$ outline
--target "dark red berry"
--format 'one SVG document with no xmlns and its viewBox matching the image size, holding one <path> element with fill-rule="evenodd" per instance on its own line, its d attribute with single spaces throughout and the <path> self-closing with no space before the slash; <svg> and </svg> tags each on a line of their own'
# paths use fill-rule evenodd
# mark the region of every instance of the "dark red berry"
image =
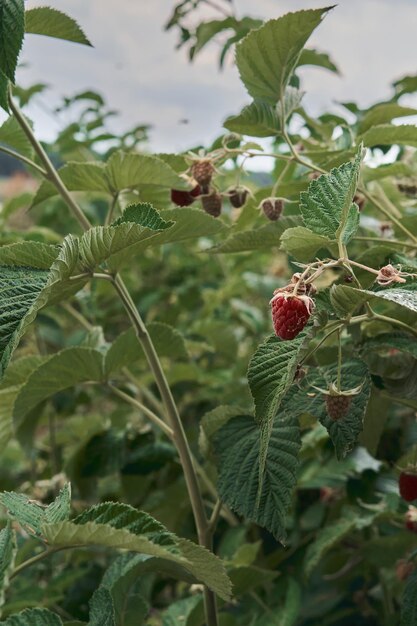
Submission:
<svg viewBox="0 0 417 626">
<path fill-rule="evenodd" d="M 209 194 L 201 196 L 201 200 L 204 211 L 214 217 L 218 217 L 221 213 L 222 207 L 222 196 L 217 192 L 213 192 Z"/>
<path fill-rule="evenodd" d="M 348 414 L 352 399 L 352 396 L 340 395 L 331 395 L 329 394 L 325 396 L 326 411 L 328 415 L 333 421 L 337 421 L 343 418 Z"/>
<path fill-rule="evenodd" d="M 171 201 L 178 206 L 188 206 L 192 204 L 197 196 L 199 196 L 201 192 L 199 185 L 196 185 L 191 191 L 171 189 Z"/>
<path fill-rule="evenodd" d="M 399 482 L 399 489 L 401 497 L 406 501 L 410 502 L 417 499 L 417 475 L 416 471 L 410 470 L 404 470 L 400 473 Z"/>
<path fill-rule="evenodd" d="M 191 167 L 191 176 L 195 179 L 197 183 L 203 187 L 208 187 L 212 179 L 213 174 L 215 170 L 211 160 L 207 159 L 203 159 L 193 163 Z"/>
<path fill-rule="evenodd" d="M 275 333 L 279 337 L 284 340 L 290 340 L 296 337 L 300 333 L 307 323 L 310 317 L 313 306 L 313 301 L 307 296 L 303 296 L 278 294 L 271 299 L 272 317 Z"/>
<path fill-rule="evenodd" d="M 244 206 L 247 200 L 248 194 L 248 190 L 244 187 L 238 187 L 229 189 L 229 196 L 230 202 L 234 208 L 240 208 Z"/>
<path fill-rule="evenodd" d="M 263 212 L 268 219 L 272 221 L 277 221 L 280 217 L 282 213 L 284 207 L 284 203 L 282 199 L 276 198 L 268 198 L 263 200 L 261 204 L 261 208 Z"/>
</svg>

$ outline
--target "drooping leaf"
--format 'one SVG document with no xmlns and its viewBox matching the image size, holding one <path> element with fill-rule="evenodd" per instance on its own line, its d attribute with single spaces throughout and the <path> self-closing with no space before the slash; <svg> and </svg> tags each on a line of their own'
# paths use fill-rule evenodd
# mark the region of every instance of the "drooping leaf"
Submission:
<svg viewBox="0 0 417 626">
<path fill-rule="evenodd" d="M 261 448 L 261 435 L 259 427 L 251 417 L 236 417 L 227 422 L 215 435 L 213 439 L 216 452 L 219 457 L 219 472 L 218 487 L 221 498 L 235 512 L 267 529 L 281 542 L 286 538 L 285 519 L 291 501 L 293 489 L 296 483 L 296 474 L 298 466 L 298 454 L 301 444 L 299 428 L 297 418 L 282 420 L 278 414 L 274 420 L 265 457 L 263 477 L 260 496 L 258 492 L 260 481 L 260 468 L 259 459 Z"/>
<path fill-rule="evenodd" d="M 352 204 L 358 182 L 360 168 L 362 157 L 362 148 L 359 147 L 355 160 L 332 170 L 329 174 L 323 175 L 311 182 L 307 192 L 302 192 L 300 198 L 300 208 L 305 226 L 315 233 L 333 239 L 340 238 L 346 244 L 356 231 L 359 224 L 359 214 L 357 206 Z"/>
<path fill-rule="evenodd" d="M 19 613 L 11 615 L 1 624 L 4 626 L 63 626 L 62 620 L 57 614 L 53 613 L 47 609 L 35 608 L 26 609 Z"/>
<path fill-rule="evenodd" d="M 7 590 L 9 583 L 9 576 L 13 569 L 17 549 L 15 532 L 12 527 L 9 521 L 6 526 L 0 531 L 0 614 L 1 612 L 1 608 L 5 601 L 5 591 Z"/>
<path fill-rule="evenodd" d="M 279 134 L 281 129 L 281 123 L 275 107 L 263 101 L 254 101 L 249 105 L 245 106 L 238 115 L 228 117 L 223 124 L 229 131 L 250 136 L 259 137 L 272 137 Z"/>
<path fill-rule="evenodd" d="M 364 181 L 368 182 L 392 176 L 411 176 L 413 172 L 412 168 L 407 163 L 401 162 L 395 162 L 393 163 L 380 165 L 376 167 L 364 167 L 362 171 L 362 176 Z"/>
<path fill-rule="evenodd" d="M 255 99 L 260 99 L 273 105 L 277 103 L 284 94 L 284 90 L 297 63 L 301 52 L 307 40 L 330 7 L 326 8 L 289 13 L 280 18 L 268 21 L 258 29 L 251 31 L 236 47 L 236 61 L 241 79 L 249 93 Z"/>
<path fill-rule="evenodd" d="M 6 113 L 9 113 L 8 90 L 9 88 L 9 80 L 5 75 L 0 69 L 0 107 L 6 111 Z"/>
<path fill-rule="evenodd" d="M 290 255 L 294 257 L 298 261 L 305 262 L 309 262 L 315 257 L 318 250 L 329 247 L 330 241 L 327 237 L 313 232 L 307 228 L 300 226 L 292 228 L 288 228 L 281 236 L 281 248 Z"/>
<path fill-rule="evenodd" d="M 373 299 L 391 302 L 417 313 L 417 289 L 410 284 L 403 288 L 394 288 L 375 291 L 367 290 L 362 290 L 344 285 L 336 285 L 331 288 L 331 300 L 334 307 L 340 314 L 343 317 L 351 313 L 368 301 Z"/>
<path fill-rule="evenodd" d="M 261 227 L 234 233 L 219 244 L 210 249 L 210 252 L 216 254 L 245 252 L 249 251 L 271 249 L 279 246 L 281 238 L 287 229 L 293 226 L 297 223 L 297 218 L 291 216 L 282 218 L 278 221 L 269 223 Z"/>
<path fill-rule="evenodd" d="M 337 74 L 341 73 L 338 68 L 328 54 L 324 52 L 320 52 L 316 49 L 304 48 L 302 51 L 297 64 L 297 67 L 309 65 L 320 67 L 327 69 Z"/>
<path fill-rule="evenodd" d="M 417 623 L 417 572 L 415 569 L 408 578 L 406 584 L 403 594 L 401 605 L 401 613 L 400 626 L 412 626 Z"/>
<path fill-rule="evenodd" d="M 24 132 L 14 116 L 9 116 L 6 120 L 0 127 L 0 144 L 4 144 L 24 156 L 31 158 L 34 152 L 32 147 Z"/>
<path fill-rule="evenodd" d="M 88 626 L 118 626 L 115 617 L 115 611 L 112 596 L 110 590 L 103 586 L 100 586 L 94 593 L 89 602 L 89 621 Z"/>
<path fill-rule="evenodd" d="M 218 430 L 232 418 L 239 416 L 245 415 L 246 412 L 244 408 L 227 405 L 221 405 L 206 413 L 202 418 L 200 424 L 199 446 L 203 456 L 207 454 L 209 446 L 209 441 Z"/>
<path fill-rule="evenodd" d="M 0 70 L 13 84 L 15 81 L 15 73 L 19 55 L 23 41 L 25 29 L 25 9 L 23 0 L 1 0 L 0 5 Z"/>
<path fill-rule="evenodd" d="M 359 123 L 358 128 L 358 134 L 361 135 L 367 131 L 372 127 L 388 123 L 397 118 L 417 115 L 417 109 L 400 105 L 396 103 L 384 103 L 373 107 L 366 113 Z"/>
<path fill-rule="evenodd" d="M 305 572 L 307 576 L 311 575 L 323 557 L 332 547 L 338 543 L 347 535 L 355 529 L 356 523 L 353 516 L 345 516 L 321 530 L 313 543 L 311 543 L 307 550 L 304 563 Z"/>
<path fill-rule="evenodd" d="M 105 166 L 99 162 L 85 162 L 81 163 L 73 162 L 69 162 L 60 169 L 59 172 L 60 177 L 69 191 L 83 191 L 109 193 L 109 189 L 105 171 Z M 58 194 L 56 187 L 48 181 L 43 181 L 38 189 L 32 204 L 33 207 Z"/>
<path fill-rule="evenodd" d="M 179 624 L 183 624 L 187 626 L 189 617 L 199 602 L 201 602 L 201 597 L 197 596 L 190 596 L 173 602 L 163 613 L 163 617 L 162 626 L 176 626 Z"/>
<path fill-rule="evenodd" d="M 54 8 L 45 7 L 37 7 L 26 11 L 26 20 L 25 29 L 26 33 L 43 35 L 90 46 L 92 45 L 85 35 L 83 31 L 74 19 L 62 12 Z"/>
<path fill-rule="evenodd" d="M 120 191 L 126 189 L 136 189 L 143 185 L 149 185 L 168 188 L 183 189 L 187 188 L 187 183 L 171 168 L 169 164 L 154 156 L 142 154 L 128 153 L 117 151 L 111 155 L 106 165 L 106 175 L 111 192 Z"/>
</svg>

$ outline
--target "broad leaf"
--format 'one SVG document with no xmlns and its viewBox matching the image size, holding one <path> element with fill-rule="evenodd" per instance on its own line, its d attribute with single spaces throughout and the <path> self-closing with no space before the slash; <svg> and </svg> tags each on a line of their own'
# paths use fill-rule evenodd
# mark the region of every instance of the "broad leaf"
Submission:
<svg viewBox="0 0 417 626">
<path fill-rule="evenodd" d="M 384 124 L 391 121 L 396 118 L 417 115 L 417 109 L 400 105 L 396 103 L 384 103 L 371 108 L 364 116 L 360 122 L 358 128 L 358 134 L 361 135 L 373 127 Z"/>
<path fill-rule="evenodd" d="M 0 502 L 7 510 L 10 517 L 14 519 L 31 533 L 40 536 L 42 524 L 47 523 L 55 523 L 69 519 L 71 496 L 70 485 L 67 483 L 62 489 L 55 500 L 47 506 L 38 504 L 27 497 L 26 495 L 13 492 L 4 492 L 0 494 Z"/>
<path fill-rule="evenodd" d="M 106 165 L 106 174 L 110 190 L 114 192 L 126 189 L 136 189 L 143 185 L 150 185 L 160 187 L 183 189 L 187 188 L 187 183 L 164 161 L 154 156 L 142 154 L 129 153 L 125 153 L 121 151 L 115 151 L 110 157 Z"/>
<path fill-rule="evenodd" d="M 300 208 L 305 226 L 315 233 L 333 239 L 339 239 L 346 244 L 356 231 L 359 224 L 359 211 L 356 205 L 352 204 L 358 182 L 360 168 L 362 157 L 362 148 L 359 147 L 355 160 L 332 170 L 329 174 L 320 176 L 318 179 L 311 181 L 307 192 L 300 193 Z"/>
<path fill-rule="evenodd" d="M 330 7 L 324 9 L 308 10 L 289 13 L 280 18 L 268 21 L 258 29 L 251 31 L 236 47 L 236 61 L 241 79 L 249 93 L 255 99 L 259 99 L 274 105 L 283 97 L 284 90 L 297 63 L 301 52 L 307 40 L 313 31 L 319 24 L 324 14 Z"/>
<path fill-rule="evenodd" d="M 381 125 L 375 126 L 365 132 L 360 138 L 365 147 L 372 147 L 384 145 L 405 145 L 417 147 L 417 127 L 414 125 L 398 125 L 385 124 Z"/>
<path fill-rule="evenodd" d="M 281 237 L 286 230 L 297 223 L 297 218 L 292 216 L 282 218 L 276 222 L 269 223 L 261 227 L 234 233 L 222 242 L 210 249 L 210 253 L 234 253 L 258 250 L 267 250 L 279 246 Z"/>
<path fill-rule="evenodd" d="M 15 556 L 17 550 L 15 533 L 9 521 L 6 526 L 0 531 L 0 614 L 1 612 L 1 608 L 5 601 L 5 591 L 7 590 L 9 583 L 9 576 L 14 567 Z"/>
<path fill-rule="evenodd" d="M 368 182 L 369 181 L 377 180 L 392 176 L 412 176 L 414 170 L 407 163 L 401 162 L 394 162 L 394 163 L 383 165 L 376 167 L 364 167 L 362 171 L 362 176 L 364 181 Z"/>
<path fill-rule="evenodd" d="M 22 155 L 31 158 L 34 152 L 32 147 L 24 132 L 14 116 L 10 116 L 6 120 L 0 127 L 0 144 L 5 144 Z"/>
<path fill-rule="evenodd" d="M 63 626 L 62 620 L 57 614 L 53 613 L 47 609 L 35 608 L 26 609 L 19 613 L 11 615 L 3 622 L 1 622 L 2 626 Z"/>
<path fill-rule="evenodd" d="M 274 420 L 264 463 L 264 473 L 260 496 L 258 492 L 260 481 L 260 466 L 259 462 L 261 437 L 260 428 L 251 417 L 239 417 L 232 419 L 215 434 L 214 439 L 215 449 L 219 457 L 219 473 L 218 486 L 219 494 L 232 510 L 248 519 L 266 528 L 280 541 L 285 540 L 285 519 L 292 497 L 292 492 L 296 482 L 296 474 L 298 466 L 298 454 L 301 444 L 299 429 L 297 418 L 282 421 L 278 415 Z"/>
<path fill-rule="evenodd" d="M 338 68 L 332 60 L 327 53 L 318 51 L 314 49 L 304 48 L 302 51 L 297 64 L 297 67 L 304 66 L 308 65 L 315 66 L 327 69 L 337 74 L 341 74 Z"/>
<path fill-rule="evenodd" d="M 332 304 L 342 317 L 352 313 L 366 302 L 375 299 L 394 303 L 417 313 L 417 289 L 411 284 L 401 288 L 382 289 L 378 291 L 362 290 L 344 285 L 336 285 L 331 288 L 331 298 Z"/>
<path fill-rule="evenodd" d="M 353 516 L 345 516 L 334 523 L 327 526 L 320 531 L 317 536 L 315 541 L 308 547 L 305 558 L 304 565 L 306 575 L 310 576 L 313 572 L 323 557 L 332 547 L 338 543 L 347 535 L 355 529 L 356 523 Z"/>
<path fill-rule="evenodd" d="M 0 107 L 4 109 L 9 114 L 8 92 L 9 86 L 9 80 L 0 69 Z"/>
<path fill-rule="evenodd" d="M 25 29 L 26 33 L 38 34 L 65 40 L 90 46 L 91 44 L 80 27 L 75 20 L 59 10 L 49 7 L 37 7 L 26 11 L 26 22 Z"/>
<path fill-rule="evenodd" d="M 203 455 L 207 455 L 209 447 L 209 441 L 218 430 L 223 426 L 232 418 L 245 415 L 246 411 L 242 408 L 228 405 L 220 405 L 203 416 L 200 423 L 199 446 Z"/>
<path fill-rule="evenodd" d="M 178 626 L 178 624 L 182 624 L 184 626 L 188 626 L 190 615 L 201 600 L 201 597 L 197 596 L 190 596 L 173 602 L 163 613 L 163 617 L 162 626 Z"/>
<path fill-rule="evenodd" d="M 229 131 L 250 136 L 259 137 L 272 137 L 279 134 L 281 129 L 281 123 L 275 107 L 265 102 L 259 100 L 253 102 L 249 105 L 244 107 L 238 115 L 228 117 L 223 124 Z"/>
<path fill-rule="evenodd" d="M 417 572 L 415 569 L 407 580 L 402 599 L 401 606 L 401 613 L 400 626 L 414 626 L 417 622 Z"/>
<path fill-rule="evenodd" d="M 103 586 L 100 586 L 94 593 L 89 602 L 89 622 L 88 626 L 117 626 L 115 615 L 115 611 L 112 596 L 110 590 Z"/>
<path fill-rule="evenodd" d="M 15 81 L 15 72 L 20 51 L 23 43 L 25 24 L 25 10 L 23 0 L 0 0 L 0 70 L 13 84 Z"/>
<path fill-rule="evenodd" d="M 82 191 L 110 193 L 105 171 L 105 166 L 99 162 L 85 162 L 81 163 L 73 162 L 69 162 L 60 169 L 59 172 L 60 177 L 69 191 Z M 32 203 L 33 207 L 58 194 L 56 187 L 48 181 L 43 181 L 39 188 Z"/>
<path fill-rule="evenodd" d="M 329 248 L 330 240 L 326 237 L 313 232 L 307 228 L 301 226 L 287 229 L 281 236 L 281 248 L 290 255 L 294 257 L 297 261 L 308 262 L 312 260 L 316 255 L 317 251 L 323 248 Z"/>
</svg>

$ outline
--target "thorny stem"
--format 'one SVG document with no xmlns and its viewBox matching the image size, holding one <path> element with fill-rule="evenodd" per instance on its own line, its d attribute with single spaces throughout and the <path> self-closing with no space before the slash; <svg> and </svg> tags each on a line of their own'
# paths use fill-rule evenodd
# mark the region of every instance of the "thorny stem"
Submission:
<svg viewBox="0 0 417 626">
<path fill-rule="evenodd" d="M 95 276 L 111 281 L 123 304 L 134 327 L 156 381 L 165 409 L 173 431 L 173 439 L 177 448 L 185 478 L 196 526 L 199 543 L 208 549 L 212 549 L 212 542 L 207 532 L 208 522 L 196 473 L 192 459 L 192 455 L 177 408 L 154 346 L 143 321 L 122 279 L 118 275 L 114 277 L 108 274 L 96 274 Z M 83 230 L 91 229 L 91 224 L 73 198 L 41 145 L 36 138 L 30 126 L 9 93 L 9 105 L 18 122 L 44 166 L 47 173 L 47 177 L 54 185 L 73 213 Z M 204 597 L 207 626 L 218 626 L 216 596 L 212 591 L 204 586 Z"/>
</svg>

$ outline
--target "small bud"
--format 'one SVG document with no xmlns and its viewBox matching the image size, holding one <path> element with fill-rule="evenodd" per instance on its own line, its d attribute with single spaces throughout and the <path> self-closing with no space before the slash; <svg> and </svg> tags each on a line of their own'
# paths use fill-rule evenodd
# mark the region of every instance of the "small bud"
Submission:
<svg viewBox="0 0 417 626">
<path fill-rule="evenodd" d="M 277 198 L 272 197 L 262 200 L 260 207 L 267 218 L 271 221 L 277 221 L 280 217 L 283 211 L 284 207 L 284 202 L 282 198 Z"/>
<path fill-rule="evenodd" d="M 398 283 L 404 283 L 407 281 L 401 276 L 401 272 L 395 268 L 390 264 L 388 264 L 380 269 L 376 279 L 377 283 L 382 286 L 386 286 L 391 284 L 395 282 Z"/>
</svg>

